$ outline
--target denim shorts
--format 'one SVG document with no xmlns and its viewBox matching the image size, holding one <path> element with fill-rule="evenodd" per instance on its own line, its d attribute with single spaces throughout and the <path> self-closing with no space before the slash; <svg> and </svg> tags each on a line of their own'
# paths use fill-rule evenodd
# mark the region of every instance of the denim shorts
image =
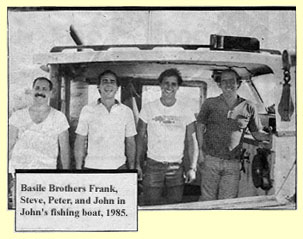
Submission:
<svg viewBox="0 0 303 239">
<path fill-rule="evenodd" d="M 183 164 L 181 163 L 177 163 L 161 162 L 148 158 L 147 159 L 145 169 L 144 171 L 143 186 L 148 187 L 162 187 L 167 186 L 169 187 L 182 185 L 184 184 L 183 169 Z"/>
</svg>

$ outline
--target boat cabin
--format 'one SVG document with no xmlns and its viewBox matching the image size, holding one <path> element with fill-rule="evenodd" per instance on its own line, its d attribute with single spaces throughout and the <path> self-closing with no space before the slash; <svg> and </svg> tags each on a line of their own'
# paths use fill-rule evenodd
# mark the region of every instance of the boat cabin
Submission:
<svg viewBox="0 0 303 239">
<path fill-rule="evenodd" d="M 34 62 L 49 73 L 55 87 L 55 93 L 51 101 L 52 106 L 64 112 L 71 125 L 71 148 L 74 141 L 74 134 L 82 107 L 87 104 L 97 100 L 99 96 L 96 84 L 98 75 L 105 70 L 112 70 L 121 78 L 121 87 L 117 94 L 117 99 L 131 108 L 137 122 L 140 109 L 145 103 L 160 97 L 160 89 L 157 79 L 162 71 L 171 68 L 176 68 L 180 71 L 184 81 L 177 93 L 177 98 L 184 101 L 194 113 L 198 114 L 200 108 L 206 98 L 219 95 L 221 92 L 214 80 L 215 77 L 220 77 L 220 72 L 225 69 L 233 69 L 242 77 L 242 84 L 238 91 L 239 95 L 255 103 L 265 131 L 273 130 L 272 142 L 265 144 L 255 141 L 248 131 L 244 137 L 244 149 L 241 168 L 241 178 L 239 192 L 239 198 L 205 202 L 199 202 L 199 178 L 193 183 L 185 186 L 183 203 L 174 205 L 145 206 L 139 202 L 140 209 L 203 209 L 274 208 L 295 208 L 296 188 L 296 100 L 295 56 L 285 52 L 260 48 L 259 41 L 254 38 L 211 35 L 209 44 L 205 45 L 94 45 L 60 46 L 52 48 L 49 53 L 35 55 Z M 255 156 L 262 151 L 268 166 L 269 186 L 265 189 L 258 185 L 258 177 L 253 166 Z"/>
</svg>

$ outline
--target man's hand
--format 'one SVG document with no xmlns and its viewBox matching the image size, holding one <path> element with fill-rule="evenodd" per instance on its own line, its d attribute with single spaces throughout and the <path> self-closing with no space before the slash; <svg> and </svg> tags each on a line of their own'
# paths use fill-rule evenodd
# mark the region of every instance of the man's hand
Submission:
<svg viewBox="0 0 303 239">
<path fill-rule="evenodd" d="M 18 137 L 19 131 L 17 127 L 10 125 L 9 126 L 9 144 L 8 151 L 9 161 L 11 158 L 13 149 L 15 144 L 16 144 Z"/>
<path fill-rule="evenodd" d="M 140 165 L 136 165 L 136 169 L 138 173 L 138 181 L 142 181 L 143 179 L 143 173 L 142 169 Z"/>
<path fill-rule="evenodd" d="M 190 169 L 187 171 L 185 177 L 186 175 L 185 183 L 189 183 L 193 182 L 196 178 L 196 170 L 195 170 L 191 168 L 192 169 Z"/>
<path fill-rule="evenodd" d="M 265 141 L 260 142 L 260 147 L 268 149 L 271 149 L 272 148 L 273 136 L 273 131 L 271 127 L 269 127 L 269 131 L 267 135 L 267 140 Z"/>
<path fill-rule="evenodd" d="M 134 169 L 135 165 L 135 161 L 136 147 L 135 137 L 133 136 L 129 137 L 125 137 L 126 152 L 128 167 L 130 169 Z"/>
<path fill-rule="evenodd" d="M 138 179 L 140 182 L 143 178 L 143 174 L 142 169 L 140 165 L 143 165 L 143 160 L 144 162 L 145 155 L 147 148 L 147 123 L 146 123 L 141 119 L 139 119 L 138 124 L 137 131 L 138 133 L 136 137 L 136 142 L 137 148 L 136 152 L 135 169 L 139 170 L 138 171 Z"/>
<path fill-rule="evenodd" d="M 59 140 L 60 154 L 60 158 L 62 166 L 62 169 L 71 169 L 70 152 L 69 135 L 68 130 L 64 130 L 59 136 Z"/>
<path fill-rule="evenodd" d="M 83 136 L 78 134 L 76 134 L 76 137 L 74 145 L 74 152 L 76 167 L 76 169 L 82 169 L 83 162 L 85 157 L 86 157 L 86 146 L 87 136 Z"/>
<path fill-rule="evenodd" d="M 272 148 L 273 132 L 272 128 L 270 126 L 265 133 L 264 131 L 251 132 L 251 134 L 255 140 L 259 141 L 259 146 L 265 148 L 271 149 Z"/>
<path fill-rule="evenodd" d="M 198 163 L 199 165 L 203 164 L 205 160 L 205 156 L 203 150 L 201 149 L 199 149 L 198 159 Z"/>
</svg>

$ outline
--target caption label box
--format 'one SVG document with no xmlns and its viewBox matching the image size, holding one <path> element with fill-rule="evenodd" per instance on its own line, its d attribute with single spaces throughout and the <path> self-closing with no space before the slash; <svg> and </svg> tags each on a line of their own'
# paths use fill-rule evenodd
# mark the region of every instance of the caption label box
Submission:
<svg viewBox="0 0 303 239">
<path fill-rule="evenodd" d="M 16 231 L 137 231 L 137 173 L 32 173 L 16 173 Z"/>
</svg>

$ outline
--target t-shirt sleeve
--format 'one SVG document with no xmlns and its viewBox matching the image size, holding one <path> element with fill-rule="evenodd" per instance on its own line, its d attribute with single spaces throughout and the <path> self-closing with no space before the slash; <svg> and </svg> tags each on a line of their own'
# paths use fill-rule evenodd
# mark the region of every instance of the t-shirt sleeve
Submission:
<svg viewBox="0 0 303 239">
<path fill-rule="evenodd" d="M 254 105 L 250 105 L 251 116 L 248 124 L 248 129 L 249 127 L 250 132 L 256 132 L 262 129 L 263 128 L 259 117 L 257 111 L 256 107 Z"/>
<path fill-rule="evenodd" d="M 141 109 L 140 114 L 139 112 L 139 117 L 143 122 L 147 123 L 149 119 L 148 106 L 149 105 L 144 105 Z"/>
<path fill-rule="evenodd" d="M 75 132 L 80 135 L 85 136 L 89 135 L 88 134 L 89 124 L 89 117 L 88 110 L 86 106 L 84 106 L 81 111 L 78 123 L 77 128 Z"/>
<path fill-rule="evenodd" d="M 125 137 L 129 137 L 133 136 L 137 134 L 135 122 L 133 112 L 132 113 L 131 109 L 127 108 L 126 113 L 126 124 L 125 133 Z"/>
<path fill-rule="evenodd" d="M 187 120 L 186 125 L 188 125 L 196 121 L 196 118 L 194 112 L 190 110 L 187 110 L 186 114 L 187 116 Z"/>
<path fill-rule="evenodd" d="M 16 111 L 15 113 L 14 111 L 9 119 L 9 125 L 12 126 L 17 127 L 15 128 L 20 128 L 21 124 L 21 122 L 23 122 L 20 112 L 22 111 Z"/>
<path fill-rule="evenodd" d="M 206 124 L 207 122 L 208 117 L 209 113 L 209 101 L 207 100 L 202 104 L 201 109 L 197 117 L 197 122 L 199 122 L 203 124 Z"/>
<path fill-rule="evenodd" d="M 58 128 L 57 126 L 58 132 L 58 134 L 60 134 L 69 128 L 69 124 L 67 120 L 65 115 L 61 112 L 59 111 L 57 122 Z"/>
</svg>

